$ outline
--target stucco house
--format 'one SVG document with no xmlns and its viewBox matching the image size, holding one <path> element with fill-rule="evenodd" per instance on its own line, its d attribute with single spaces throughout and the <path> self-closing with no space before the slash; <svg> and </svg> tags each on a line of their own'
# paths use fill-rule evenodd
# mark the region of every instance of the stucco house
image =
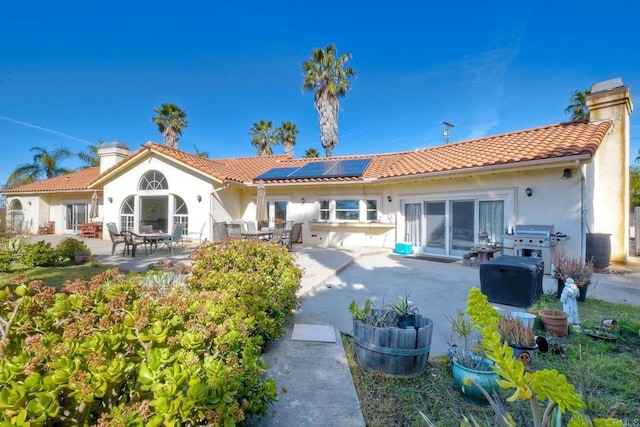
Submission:
<svg viewBox="0 0 640 427">
<path fill-rule="evenodd" d="M 619 78 L 595 84 L 587 101 L 591 122 L 566 122 L 407 152 L 297 160 L 286 155 L 219 159 L 209 159 L 151 142 L 132 152 L 122 142 L 106 143 L 99 151 L 101 166 L 3 191 L 7 199 L 7 224 L 24 233 L 35 233 L 44 222 L 55 221 L 55 234 L 77 233 L 81 224 L 89 221 L 114 222 L 122 229 L 137 231 L 141 223 L 152 224 L 155 229 L 168 230 L 176 223 L 184 224 L 184 234 L 211 239 L 215 221 L 256 220 L 256 198 L 259 181 L 266 187 L 270 224 L 283 219 L 303 223 L 303 243 L 313 245 L 394 247 L 399 241 L 411 245 L 415 252 L 461 257 L 477 242 L 479 231 L 486 231 L 490 240 L 504 243 L 504 253 L 514 252 L 511 229 L 525 224 L 545 224 L 567 237 L 554 241 L 568 253 L 584 256 L 587 233 L 611 234 L 611 262 L 625 262 L 628 254 L 629 226 L 629 118 L 633 108 L 629 90 Z M 93 194 L 99 196 L 97 218 L 88 217 Z"/>
</svg>

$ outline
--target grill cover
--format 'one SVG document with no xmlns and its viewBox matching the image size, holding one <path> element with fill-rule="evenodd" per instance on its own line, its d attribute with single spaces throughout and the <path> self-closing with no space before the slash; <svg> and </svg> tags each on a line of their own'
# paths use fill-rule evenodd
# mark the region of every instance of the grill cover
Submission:
<svg viewBox="0 0 640 427">
<path fill-rule="evenodd" d="M 544 263 L 540 258 L 507 256 L 501 256 L 480 264 L 480 274 L 481 290 L 491 302 L 520 307 L 530 307 L 543 292 L 542 282 L 544 271 Z"/>
</svg>

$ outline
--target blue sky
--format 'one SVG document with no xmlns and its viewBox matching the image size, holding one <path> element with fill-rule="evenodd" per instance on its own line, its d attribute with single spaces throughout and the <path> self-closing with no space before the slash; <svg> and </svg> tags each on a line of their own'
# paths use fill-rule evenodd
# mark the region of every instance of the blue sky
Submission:
<svg viewBox="0 0 640 427">
<path fill-rule="evenodd" d="M 184 151 L 207 151 L 211 157 L 255 156 L 248 133 L 253 123 L 265 118 L 276 125 L 292 120 L 300 130 L 294 156 L 300 157 L 312 146 L 323 154 L 312 92 L 303 93 L 301 63 L 308 59 L 313 48 L 335 43 L 339 54 L 350 52 L 357 75 L 346 98 L 341 99 L 339 122 L 340 141 L 332 154 L 339 155 L 401 151 L 444 144 L 443 120 L 455 125 L 450 134 L 453 142 L 567 121 L 564 110 L 574 89 L 587 89 L 595 82 L 620 77 L 635 96 L 640 92 L 640 36 L 638 31 L 639 1 L 488 1 L 325 1 L 321 2 L 279 1 L 102 1 L 0 0 L 0 182 L 4 183 L 16 165 L 32 162 L 31 147 L 38 146 L 52 150 L 61 145 L 77 152 L 101 140 L 126 142 L 133 151 L 148 141 L 163 142 L 151 119 L 154 108 L 171 101 L 187 112 L 188 125 L 178 145 Z M 634 159 L 640 146 L 640 115 L 636 112 L 631 121 L 631 155 Z M 71 159 L 64 165 L 77 168 L 80 162 Z"/>
</svg>

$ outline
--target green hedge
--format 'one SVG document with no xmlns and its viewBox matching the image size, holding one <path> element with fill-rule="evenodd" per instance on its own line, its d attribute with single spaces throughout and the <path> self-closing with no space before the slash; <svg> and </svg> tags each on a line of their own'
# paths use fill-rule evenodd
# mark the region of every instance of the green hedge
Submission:
<svg viewBox="0 0 640 427">
<path fill-rule="evenodd" d="M 277 396 L 275 381 L 263 377 L 265 366 L 259 359 L 263 337 L 278 337 L 284 320 L 292 315 L 301 273 L 290 255 L 274 245 L 239 242 L 216 246 L 209 245 L 200 249 L 188 285 L 175 285 L 168 291 L 129 281 L 116 270 L 110 270 L 88 281 L 68 281 L 61 293 L 36 281 L 26 285 L 19 276 L 11 286 L 0 291 L 0 317 L 4 320 L 0 345 L 0 425 L 124 425 L 139 426 L 180 425 L 235 425 L 250 417 L 262 417 Z M 221 269 L 219 276 L 229 277 L 222 284 L 217 275 L 207 271 L 216 256 L 235 261 L 234 267 Z"/>
</svg>

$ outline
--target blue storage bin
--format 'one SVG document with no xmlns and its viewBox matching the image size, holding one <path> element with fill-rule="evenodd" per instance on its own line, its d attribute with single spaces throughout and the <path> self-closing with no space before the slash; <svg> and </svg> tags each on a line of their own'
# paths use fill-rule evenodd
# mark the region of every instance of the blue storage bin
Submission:
<svg viewBox="0 0 640 427">
<path fill-rule="evenodd" d="M 407 255 L 412 254 L 413 243 L 409 242 L 397 242 L 395 246 L 395 252 L 398 254 Z"/>
</svg>

